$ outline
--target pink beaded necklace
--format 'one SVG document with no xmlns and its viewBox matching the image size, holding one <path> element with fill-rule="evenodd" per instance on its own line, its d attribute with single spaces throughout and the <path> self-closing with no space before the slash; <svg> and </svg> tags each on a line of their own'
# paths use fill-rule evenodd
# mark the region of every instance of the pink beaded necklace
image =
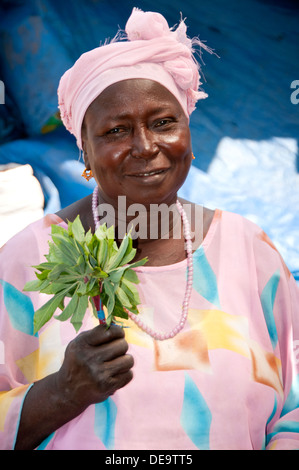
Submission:
<svg viewBox="0 0 299 470">
<path fill-rule="evenodd" d="M 188 271 L 186 288 L 182 308 L 182 313 L 178 324 L 168 333 L 157 332 L 150 327 L 144 324 L 140 317 L 127 310 L 126 311 L 131 319 L 137 326 L 156 340 L 165 340 L 173 337 L 179 333 L 184 327 L 187 319 L 189 302 L 191 294 L 193 282 L 193 268 L 192 245 L 189 222 L 182 206 L 177 199 L 176 205 L 182 219 L 183 223 L 184 235 L 186 243 L 187 259 L 187 267 Z M 96 230 L 100 224 L 97 208 L 98 204 L 98 187 L 96 186 L 93 193 L 92 202 L 92 208 L 95 226 Z"/>
</svg>

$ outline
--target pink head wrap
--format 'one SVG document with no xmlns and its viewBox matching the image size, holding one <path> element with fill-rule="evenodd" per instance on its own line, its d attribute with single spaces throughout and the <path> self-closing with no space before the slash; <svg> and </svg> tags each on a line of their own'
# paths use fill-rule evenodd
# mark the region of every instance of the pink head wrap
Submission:
<svg viewBox="0 0 299 470">
<path fill-rule="evenodd" d="M 193 55 L 194 51 L 193 47 L 197 44 L 210 52 L 212 51 L 197 38 L 189 39 L 186 34 L 186 25 L 182 19 L 176 30 L 170 29 L 166 20 L 161 14 L 153 12 L 144 12 L 134 7 L 125 29 L 127 42 L 123 40 L 119 34 L 111 42 L 83 54 L 75 63 L 61 78 L 58 90 L 58 96 L 61 118 L 66 128 L 76 137 L 78 147 L 82 150 L 81 131 L 84 116 L 88 107 L 100 94 L 103 90 L 114 83 L 127 79 L 138 78 L 147 78 L 158 82 L 167 88 L 177 99 L 188 117 L 194 111 L 197 100 L 206 98 L 208 94 L 198 90 L 200 84 L 199 66 Z"/>
</svg>

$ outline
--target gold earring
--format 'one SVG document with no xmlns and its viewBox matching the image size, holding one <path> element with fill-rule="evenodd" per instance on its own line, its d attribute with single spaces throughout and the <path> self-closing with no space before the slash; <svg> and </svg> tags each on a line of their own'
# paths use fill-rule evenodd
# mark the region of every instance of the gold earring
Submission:
<svg viewBox="0 0 299 470">
<path fill-rule="evenodd" d="M 93 175 L 91 170 L 88 170 L 85 168 L 81 176 L 87 180 L 88 181 L 93 178 Z"/>
<path fill-rule="evenodd" d="M 192 152 L 192 158 L 194 161 L 195 157 L 194 154 Z"/>
</svg>

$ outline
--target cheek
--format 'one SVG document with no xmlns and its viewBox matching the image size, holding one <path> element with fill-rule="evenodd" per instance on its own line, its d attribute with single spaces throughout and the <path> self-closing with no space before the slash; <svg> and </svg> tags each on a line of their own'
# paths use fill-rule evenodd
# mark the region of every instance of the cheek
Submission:
<svg viewBox="0 0 299 470">
<path fill-rule="evenodd" d="M 117 171 L 120 167 L 122 160 L 122 154 L 120 150 L 114 149 L 107 149 L 105 145 L 99 145 L 95 146 L 90 146 L 90 155 L 89 162 L 91 167 L 98 176 L 105 175 L 110 175 L 117 174 Z"/>
<path fill-rule="evenodd" d="M 167 143 L 169 150 L 174 158 L 179 161 L 184 162 L 188 159 L 188 162 L 191 157 L 192 151 L 191 140 L 188 135 L 184 132 L 181 133 L 176 135 L 171 138 Z"/>
<path fill-rule="evenodd" d="M 173 147 L 173 151 L 178 150 L 176 151 L 182 154 L 189 153 L 187 152 L 191 150 L 191 137 L 190 130 L 188 126 L 181 126 L 181 127 L 171 134 L 168 135 L 165 141 L 165 144 Z"/>
</svg>

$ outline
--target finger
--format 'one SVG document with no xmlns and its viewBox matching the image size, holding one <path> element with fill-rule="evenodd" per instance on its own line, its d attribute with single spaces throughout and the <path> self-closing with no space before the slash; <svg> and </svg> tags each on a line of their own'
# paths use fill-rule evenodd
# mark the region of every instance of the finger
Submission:
<svg viewBox="0 0 299 470">
<path fill-rule="evenodd" d="M 112 377 L 115 377 L 126 373 L 132 369 L 134 365 L 134 360 L 132 356 L 128 354 L 124 356 L 105 363 L 106 368 L 108 368 L 109 372 Z"/>
<path fill-rule="evenodd" d="M 133 379 L 133 373 L 130 369 L 129 371 L 121 374 L 118 374 L 117 378 L 118 382 L 118 386 L 117 389 L 123 388 L 125 386 Z"/>
<path fill-rule="evenodd" d="M 127 353 L 128 349 L 128 344 L 125 339 L 121 338 L 123 339 L 117 339 L 112 341 L 108 343 L 101 344 L 100 346 L 94 348 L 94 356 L 97 356 L 99 361 L 102 362 L 108 362 L 120 357 L 124 356 Z"/>
<path fill-rule="evenodd" d="M 126 385 L 132 380 L 133 376 L 132 368 L 130 366 L 132 365 L 132 361 L 128 359 L 127 364 L 118 364 L 116 360 L 114 364 L 109 364 L 109 375 L 106 382 L 106 386 L 110 393 L 111 394 L 118 390 Z"/>
<path fill-rule="evenodd" d="M 111 325 L 108 329 L 106 325 L 99 325 L 91 330 L 81 333 L 81 339 L 87 342 L 88 345 L 93 346 L 99 346 L 97 345 L 108 343 L 116 339 L 124 338 L 124 330 L 120 327 L 116 325 Z"/>
</svg>

